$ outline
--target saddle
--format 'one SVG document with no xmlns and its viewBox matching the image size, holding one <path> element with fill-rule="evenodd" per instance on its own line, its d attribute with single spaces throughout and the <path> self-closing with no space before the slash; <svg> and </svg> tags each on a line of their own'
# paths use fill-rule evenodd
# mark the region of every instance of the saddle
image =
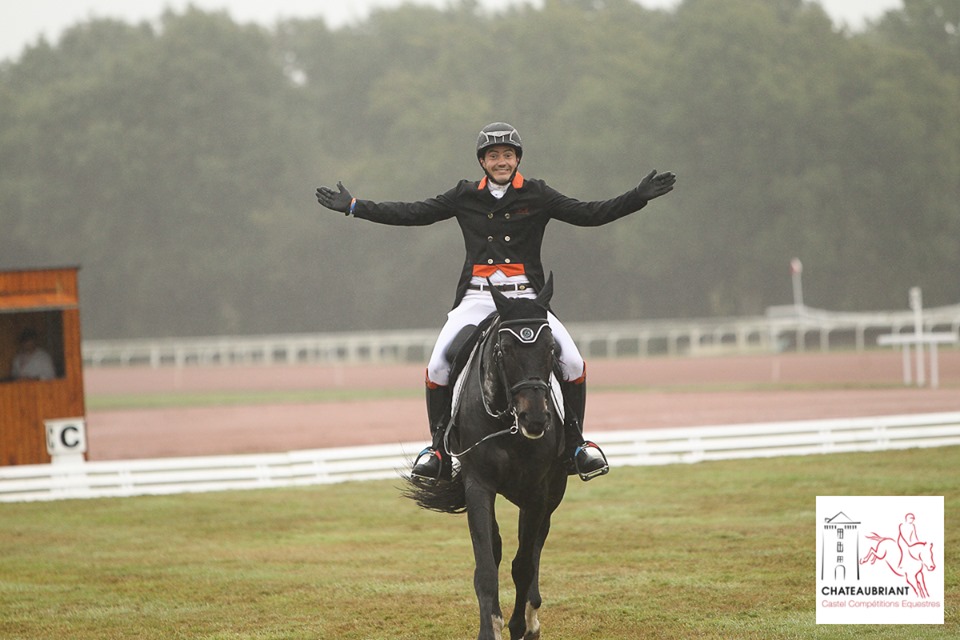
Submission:
<svg viewBox="0 0 960 640">
<path fill-rule="evenodd" d="M 467 363 L 473 350 L 478 344 L 481 338 L 497 316 L 497 312 L 493 312 L 477 325 L 465 325 L 458 333 L 448 347 L 444 354 L 447 362 L 451 364 L 450 380 L 456 381 L 459 377 Z"/>
</svg>

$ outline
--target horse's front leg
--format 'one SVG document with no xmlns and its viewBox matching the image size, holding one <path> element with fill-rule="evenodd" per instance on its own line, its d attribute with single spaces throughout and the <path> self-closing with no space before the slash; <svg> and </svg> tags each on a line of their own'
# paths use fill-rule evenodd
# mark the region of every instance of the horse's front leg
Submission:
<svg viewBox="0 0 960 640">
<path fill-rule="evenodd" d="M 520 509 L 519 531 L 519 546 L 517 555 L 513 563 L 513 577 L 516 588 L 516 597 L 515 606 L 509 625 L 512 640 L 537 640 L 540 636 L 540 626 L 538 612 L 542 602 L 539 586 L 539 576 L 541 553 L 550 530 L 552 515 L 562 500 L 566 489 L 566 474 L 564 470 L 559 470 L 554 474 L 543 503 Z"/>
<path fill-rule="evenodd" d="M 918 580 L 917 579 L 920 574 L 919 573 L 912 575 L 908 571 L 904 571 L 903 575 L 907 583 L 918 597 L 923 598 L 925 597 L 922 590 L 918 584 Z"/>
<path fill-rule="evenodd" d="M 495 492 L 474 482 L 466 482 L 465 491 L 468 519 L 475 559 L 475 571 L 474 584 L 479 606 L 480 618 L 480 628 L 477 640 L 502 640 L 503 617 L 499 603 L 498 584 L 498 568 L 501 552 L 501 541 L 495 515 Z"/>
<path fill-rule="evenodd" d="M 921 598 L 929 598 L 929 592 L 925 583 L 925 576 L 922 568 L 915 574 L 914 579 L 918 593 Z"/>
<path fill-rule="evenodd" d="M 519 542 L 518 551 L 512 565 L 512 575 L 516 588 L 516 597 L 514 609 L 509 624 L 512 640 L 537 640 L 540 636 L 540 628 L 538 612 L 542 602 L 539 590 L 539 566 L 541 552 L 550 527 L 550 516 L 541 504 L 536 507 L 521 509 L 518 532 Z"/>
</svg>

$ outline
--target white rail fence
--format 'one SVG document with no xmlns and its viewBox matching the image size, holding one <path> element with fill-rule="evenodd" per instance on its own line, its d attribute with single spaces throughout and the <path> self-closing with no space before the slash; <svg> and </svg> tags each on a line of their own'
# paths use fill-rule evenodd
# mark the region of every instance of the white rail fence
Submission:
<svg viewBox="0 0 960 640">
<path fill-rule="evenodd" d="M 819 349 L 824 352 L 837 347 L 862 349 L 876 344 L 876 336 L 882 333 L 897 333 L 914 327 L 915 317 L 911 311 L 852 313 L 834 312 L 791 306 L 770 308 L 765 316 L 728 318 L 677 319 L 588 323 L 570 323 L 566 326 L 585 357 L 643 357 L 656 354 L 693 355 L 720 350 L 739 352 Z M 233 336 L 115 340 L 85 340 L 82 345 L 83 360 L 86 367 L 117 366 L 179 367 L 197 365 L 395 362 L 426 361 L 439 330 L 420 330 Z M 925 329 L 960 333 L 960 304 L 924 310 L 923 322 Z"/>
<path fill-rule="evenodd" d="M 84 462 L 0 467 L 0 502 L 116 497 L 300 486 L 378 479 L 398 479 L 425 442 L 413 442 L 388 445 L 296 451 L 286 453 L 137 460 Z M 602 444 L 612 466 L 658 465 L 732 459 L 855 452 L 960 445 L 960 412 L 823 420 L 609 432 L 591 435 Z"/>
</svg>

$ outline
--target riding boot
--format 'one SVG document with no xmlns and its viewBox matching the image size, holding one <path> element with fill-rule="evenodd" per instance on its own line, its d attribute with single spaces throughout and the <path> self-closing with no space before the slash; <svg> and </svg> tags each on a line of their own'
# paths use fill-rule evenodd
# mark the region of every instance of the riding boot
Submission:
<svg viewBox="0 0 960 640">
<path fill-rule="evenodd" d="M 569 475 L 578 474 L 583 482 L 607 473 L 609 468 L 605 455 L 597 444 L 583 439 L 582 426 L 585 413 L 586 395 L 586 381 L 574 382 L 564 382 L 560 383 L 566 407 L 564 425 L 566 446 L 565 451 L 570 464 Z"/>
<path fill-rule="evenodd" d="M 423 449 L 418 455 L 411 471 L 411 476 L 428 482 L 435 483 L 442 479 L 447 480 L 451 478 L 452 465 L 448 454 L 444 451 L 443 444 L 444 433 L 451 417 L 452 392 L 449 385 L 433 385 L 428 383 L 426 387 L 426 401 L 429 426 L 432 439 L 432 446 Z"/>
</svg>

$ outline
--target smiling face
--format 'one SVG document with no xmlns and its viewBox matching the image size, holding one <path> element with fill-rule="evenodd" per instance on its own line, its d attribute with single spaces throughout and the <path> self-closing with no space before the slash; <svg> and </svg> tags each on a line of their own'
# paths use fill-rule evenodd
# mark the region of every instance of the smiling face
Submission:
<svg viewBox="0 0 960 640">
<path fill-rule="evenodd" d="M 503 185 L 509 183 L 512 179 L 516 171 L 519 164 L 519 160 L 515 148 L 509 145 L 495 145 L 485 150 L 480 160 L 480 164 L 493 182 Z"/>
</svg>

